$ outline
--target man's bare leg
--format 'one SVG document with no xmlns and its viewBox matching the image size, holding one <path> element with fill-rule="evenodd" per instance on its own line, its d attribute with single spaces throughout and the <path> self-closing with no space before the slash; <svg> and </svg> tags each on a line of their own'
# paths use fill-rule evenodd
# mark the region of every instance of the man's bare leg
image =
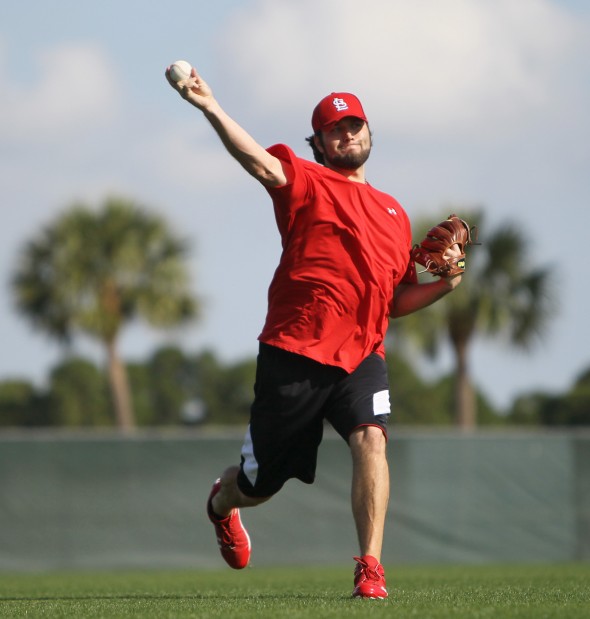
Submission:
<svg viewBox="0 0 590 619">
<path fill-rule="evenodd" d="M 349 441 L 353 464 L 352 487 L 352 509 L 357 531 L 361 556 L 370 555 L 380 561 L 383 539 L 385 522 L 389 499 L 389 471 L 386 453 L 386 440 L 382 430 L 375 426 L 364 426 L 354 431 L 351 435 Z"/>
</svg>

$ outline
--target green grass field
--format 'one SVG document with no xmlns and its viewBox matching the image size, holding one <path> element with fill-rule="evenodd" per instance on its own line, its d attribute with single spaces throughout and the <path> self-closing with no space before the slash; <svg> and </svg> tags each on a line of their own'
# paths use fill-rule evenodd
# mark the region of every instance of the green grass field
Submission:
<svg viewBox="0 0 590 619">
<path fill-rule="evenodd" d="M 216 571 L 143 571 L 79 572 L 35 574 L 0 574 L 0 618 L 40 617 L 85 619 L 96 618 L 236 618 L 269 619 L 274 618 L 373 617 L 433 619 L 443 618 L 464 619 L 588 619 L 590 615 L 590 565 L 585 564 L 537 566 L 482 566 L 388 567 L 387 572 L 390 599 L 383 601 L 350 599 L 352 568 L 304 568 L 248 569 L 238 573 L 228 569 Z"/>
</svg>

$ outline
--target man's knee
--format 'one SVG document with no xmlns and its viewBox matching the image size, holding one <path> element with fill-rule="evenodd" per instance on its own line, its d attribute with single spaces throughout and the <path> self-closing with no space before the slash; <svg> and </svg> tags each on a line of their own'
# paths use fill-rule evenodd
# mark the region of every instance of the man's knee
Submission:
<svg viewBox="0 0 590 619">
<path fill-rule="evenodd" d="M 380 426 L 366 425 L 357 428 L 352 432 L 349 438 L 349 444 L 353 455 L 367 453 L 376 453 L 385 452 L 387 441 L 384 431 Z"/>
</svg>

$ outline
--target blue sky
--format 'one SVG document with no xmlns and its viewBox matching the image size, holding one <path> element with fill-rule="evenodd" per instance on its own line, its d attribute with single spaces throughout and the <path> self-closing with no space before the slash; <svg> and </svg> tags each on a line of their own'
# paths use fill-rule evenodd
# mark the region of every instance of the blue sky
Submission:
<svg viewBox="0 0 590 619">
<path fill-rule="evenodd" d="M 120 342 L 125 359 L 141 360 L 163 342 L 178 344 L 190 352 L 211 348 L 227 361 L 254 355 L 265 314 L 266 291 L 279 254 L 279 243 L 267 194 L 229 158 L 200 114 L 185 103 L 164 83 L 165 66 L 182 57 L 197 66 L 222 104 L 263 145 L 286 141 L 302 156 L 310 156 L 303 138 L 310 133 L 310 115 L 315 102 L 333 90 L 352 90 L 362 98 L 376 139 L 367 174 L 373 185 L 396 196 L 413 218 L 439 214 L 448 204 L 460 209 L 482 204 L 490 227 L 508 219 L 520 225 L 530 238 L 533 264 L 555 266 L 561 308 L 544 339 L 525 356 L 498 341 L 478 340 L 470 356 L 475 380 L 496 404 L 506 405 L 515 395 L 535 389 L 562 391 L 590 364 L 588 314 L 590 295 L 582 269 L 587 261 L 585 234 L 590 229 L 588 164 L 590 157 L 590 10 L 587 2 L 557 0 L 369 0 L 361 4 L 352 0 L 222 0 L 199 2 L 104 1 L 99 3 L 22 1 L 0 5 L 0 186 L 3 220 L 0 233 L 0 379 L 25 377 L 40 383 L 63 352 L 43 335 L 34 331 L 15 313 L 8 284 L 21 246 L 76 199 L 97 205 L 110 194 L 127 196 L 165 215 L 175 230 L 195 244 L 190 263 L 195 289 L 204 297 L 204 320 L 174 333 L 158 334 L 138 324 L 126 330 Z M 101 361 L 101 349 L 82 339 L 75 350 Z M 438 365 L 421 368 L 428 378 L 449 365 L 444 356 Z"/>
</svg>

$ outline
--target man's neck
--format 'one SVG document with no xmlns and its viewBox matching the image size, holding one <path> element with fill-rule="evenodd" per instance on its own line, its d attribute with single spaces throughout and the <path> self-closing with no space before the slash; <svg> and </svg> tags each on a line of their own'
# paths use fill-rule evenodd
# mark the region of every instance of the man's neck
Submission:
<svg viewBox="0 0 590 619">
<path fill-rule="evenodd" d="M 357 182 L 362 184 L 366 184 L 365 169 L 364 165 L 358 168 L 353 170 L 349 169 L 336 167 L 327 163 L 326 162 L 326 167 L 339 174 L 346 177 L 349 180 L 353 182 Z"/>
</svg>

